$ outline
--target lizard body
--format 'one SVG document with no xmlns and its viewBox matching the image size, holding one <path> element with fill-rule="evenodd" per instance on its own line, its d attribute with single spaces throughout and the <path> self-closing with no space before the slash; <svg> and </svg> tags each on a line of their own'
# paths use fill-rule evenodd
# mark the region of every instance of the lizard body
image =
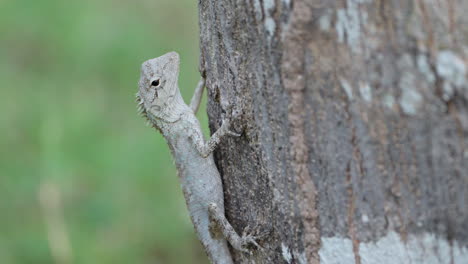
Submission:
<svg viewBox="0 0 468 264">
<path fill-rule="evenodd" d="M 237 250 L 248 252 L 247 246 L 251 244 L 258 246 L 253 236 L 247 235 L 240 237 L 226 219 L 224 213 L 224 198 L 221 178 L 214 162 L 212 152 L 223 137 L 227 135 L 237 135 L 229 130 L 230 123 L 226 120 L 205 144 L 199 121 L 195 115 L 199 105 L 204 87 L 203 78 L 196 89 L 190 105 L 185 104 L 178 89 L 179 57 L 176 52 L 170 52 L 162 56 L 144 62 L 142 66 L 137 101 L 141 112 L 147 118 L 151 125 L 161 132 L 168 144 L 174 158 L 182 188 L 191 219 L 199 239 L 212 263 L 227 264 L 233 263 L 226 240 Z"/>
</svg>

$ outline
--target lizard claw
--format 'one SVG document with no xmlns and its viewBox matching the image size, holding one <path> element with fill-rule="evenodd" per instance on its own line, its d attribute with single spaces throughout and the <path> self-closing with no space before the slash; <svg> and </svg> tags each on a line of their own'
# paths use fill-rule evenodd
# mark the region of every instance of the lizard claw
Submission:
<svg viewBox="0 0 468 264">
<path fill-rule="evenodd" d="M 246 246 L 249 245 L 254 245 L 255 247 L 260 249 L 261 248 L 259 244 L 256 241 L 257 237 L 255 236 L 249 235 L 242 237 L 243 242 Z"/>
<path fill-rule="evenodd" d="M 240 251 L 247 253 L 251 255 L 252 255 L 252 251 L 250 249 L 252 245 L 257 249 L 262 249 L 262 247 L 258 244 L 256 240 L 259 239 L 255 236 L 250 234 L 250 226 L 247 226 L 244 230 L 241 238 L 240 249 Z"/>
<path fill-rule="evenodd" d="M 227 134 L 234 137 L 240 137 L 241 135 L 241 134 L 234 132 L 230 130 L 229 131 L 228 129 Z"/>
<path fill-rule="evenodd" d="M 230 128 L 231 124 L 229 120 L 223 120 L 221 127 L 221 129 L 225 130 L 225 133 L 228 135 L 235 137 L 239 137 L 242 135 L 240 134 L 230 130 Z"/>
</svg>

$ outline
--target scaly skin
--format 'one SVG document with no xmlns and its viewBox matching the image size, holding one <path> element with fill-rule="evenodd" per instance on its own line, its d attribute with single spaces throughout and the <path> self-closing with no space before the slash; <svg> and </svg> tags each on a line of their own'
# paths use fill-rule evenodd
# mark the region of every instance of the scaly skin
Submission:
<svg viewBox="0 0 468 264">
<path fill-rule="evenodd" d="M 137 101 L 141 112 L 155 128 L 161 132 L 169 145 L 177 167 L 179 177 L 189 213 L 199 239 L 203 245 L 212 263 L 221 264 L 228 264 L 233 263 L 226 241 L 230 243 L 234 249 L 246 252 L 249 244 L 259 247 L 253 236 L 247 235 L 240 237 L 235 231 L 224 216 L 224 202 L 222 182 L 220 176 L 213 159 L 212 152 L 223 137 L 227 135 L 239 136 L 229 130 L 230 123 L 225 120 L 219 130 L 205 143 L 199 122 L 195 115 L 199 105 L 204 86 L 203 79 L 199 84 L 196 90 L 190 106 L 186 105 L 181 97 L 177 82 L 179 70 L 179 55 L 173 51 L 160 57 L 144 62 L 142 66 Z"/>
</svg>

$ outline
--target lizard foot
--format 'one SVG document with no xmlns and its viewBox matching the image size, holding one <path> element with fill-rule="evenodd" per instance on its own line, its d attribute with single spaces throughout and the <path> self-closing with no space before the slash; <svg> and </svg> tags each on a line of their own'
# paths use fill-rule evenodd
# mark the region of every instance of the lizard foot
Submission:
<svg viewBox="0 0 468 264">
<path fill-rule="evenodd" d="M 250 226 L 247 226 L 244 230 L 241 238 L 240 245 L 238 250 L 239 250 L 245 253 L 252 254 L 252 247 L 254 247 L 257 249 L 262 249 L 262 247 L 257 243 L 258 237 L 251 234 Z"/>
<path fill-rule="evenodd" d="M 214 231 L 216 227 L 222 233 L 224 237 L 231 245 L 234 249 L 251 255 L 254 249 L 259 249 L 263 250 L 257 242 L 260 237 L 250 233 L 250 227 L 246 227 L 243 232 L 241 237 L 239 236 L 224 215 L 224 211 L 219 208 L 216 203 L 208 203 L 208 211 L 210 219 L 210 229 Z"/>
</svg>

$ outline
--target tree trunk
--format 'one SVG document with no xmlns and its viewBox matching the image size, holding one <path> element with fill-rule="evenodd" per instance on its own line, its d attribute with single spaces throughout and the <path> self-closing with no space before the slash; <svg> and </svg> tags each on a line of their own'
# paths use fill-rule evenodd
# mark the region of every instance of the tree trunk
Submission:
<svg viewBox="0 0 468 264">
<path fill-rule="evenodd" d="M 250 256 L 231 250 L 237 263 L 468 263 L 468 86 L 467 82 L 468 36 L 468 0 L 338 0 L 199 0 L 201 38 L 201 72 L 206 75 L 209 99 L 208 110 L 211 131 L 217 130 L 223 117 L 235 116 L 234 130 L 243 131 L 242 137 L 225 139 L 214 155 L 223 178 L 227 216 L 239 234 L 247 226 L 259 233 L 268 233 L 260 242 L 263 248 Z"/>
</svg>

